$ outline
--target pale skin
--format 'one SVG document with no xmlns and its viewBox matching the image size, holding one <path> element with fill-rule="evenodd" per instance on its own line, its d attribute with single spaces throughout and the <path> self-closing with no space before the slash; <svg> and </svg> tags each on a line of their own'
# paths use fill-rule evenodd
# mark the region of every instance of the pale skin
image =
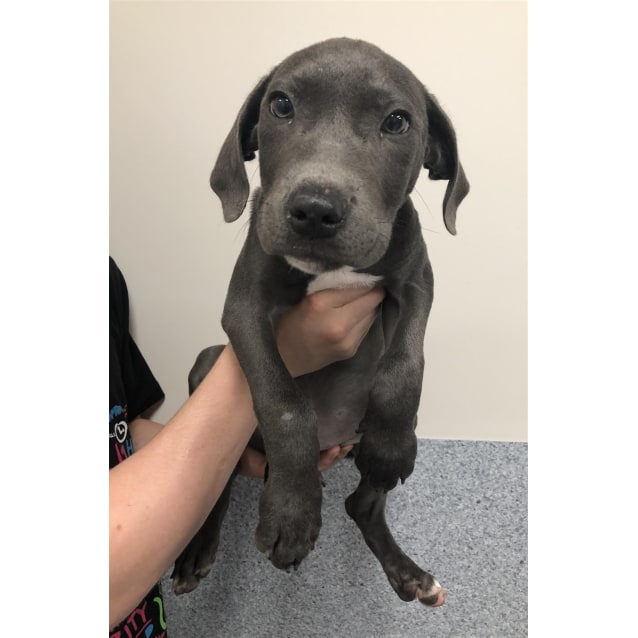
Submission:
<svg viewBox="0 0 638 638">
<path fill-rule="evenodd" d="M 249 388 L 230 343 L 200 385 L 165 426 L 143 418 L 134 419 L 130 426 L 136 452 L 109 471 L 110 511 L 110 599 L 109 624 L 111 628 L 123 620 L 170 567 L 209 514 L 238 462 L 242 473 L 251 476 L 263 476 L 266 458 L 246 446 L 257 424 Z M 326 290 L 308 296 L 283 316 L 277 325 L 276 334 L 279 351 L 292 376 L 300 376 L 354 355 L 372 323 L 384 294 L 381 288 L 351 288 L 339 290 Z M 323 452 L 318 460 L 319 468 L 323 471 L 345 456 L 351 447 L 336 446 Z"/>
</svg>

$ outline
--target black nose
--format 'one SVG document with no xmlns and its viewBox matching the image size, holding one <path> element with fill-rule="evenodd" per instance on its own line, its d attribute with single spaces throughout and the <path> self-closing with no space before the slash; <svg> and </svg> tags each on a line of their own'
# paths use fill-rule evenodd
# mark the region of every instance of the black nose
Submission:
<svg viewBox="0 0 638 638">
<path fill-rule="evenodd" d="M 345 207 L 335 196 L 304 193 L 298 193 L 291 198 L 288 208 L 288 221 L 295 232 L 309 239 L 329 238 L 334 236 L 339 228 L 345 222 Z"/>
</svg>

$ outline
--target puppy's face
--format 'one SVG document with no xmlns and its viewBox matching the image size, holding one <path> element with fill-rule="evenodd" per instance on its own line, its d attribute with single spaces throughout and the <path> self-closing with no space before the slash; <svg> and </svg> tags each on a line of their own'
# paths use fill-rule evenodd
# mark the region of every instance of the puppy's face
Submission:
<svg viewBox="0 0 638 638">
<path fill-rule="evenodd" d="M 395 217 L 413 188 L 421 167 L 427 168 L 431 179 L 448 181 L 443 203 L 443 218 L 449 233 L 456 234 L 456 210 L 470 189 L 458 156 L 455 130 L 436 100 L 406 67 L 370 43 L 343 38 L 317 43 L 290 56 L 258 83 L 243 104 L 221 148 L 210 178 L 211 186 L 221 200 L 225 221 L 234 222 L 245 210 L 250 190 L 245 165 L 260 151 L 261 186 L 253 210 L 258 236 L 266 253 L 285 257 L 296 266 L 313 274 L 344 266 L 363 270 L 379 261 L 388 248 Z"/>
<path fill-rule="evenodd" d="M 260 156 L 261 192 L 254 208 L 259 239 L 266 253 L 288 257 L 299 267 L 313 273 L 346 265 L 363 269 L 379 261 L 387 250 L 396 213 L 405 202 L 423 165 L 428 135 L 425 89 L 407 68 L 372 45 L 345 41 L 330 41 L 294 54 L 279 65 L 271 77 L 261 101 L 257 132 Z"/>
</svg>

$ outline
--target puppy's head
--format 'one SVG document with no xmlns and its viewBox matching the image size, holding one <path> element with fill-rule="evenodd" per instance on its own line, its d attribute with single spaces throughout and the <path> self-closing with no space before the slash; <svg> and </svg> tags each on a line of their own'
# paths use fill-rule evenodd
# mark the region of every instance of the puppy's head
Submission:
<svg viewBox="0 0 638 638">
<path fill-rule="evenodd" d="M 243 213 L 250 191 L 244 163 L 260 153 L 261 188 L 254 209 L 259 239 L 266 253 L 289 257 L 314 272 L 346 265 L 363 269 L 376 263 L 387 250 L 396 213 L 409 197 L 422 167 L 429 169 L 430 178 L 449 180 L 443 204 L 444 221 L 450 233 L 455 234 L 456 208 L 470 189 L 458 157 L 454 128 L 434 98 L 406 67 L 374 46 L 361 41 L 334 38 L 290 55 L 256 86 L 243 105 L 219 155 L 211 176 L 211 186 L 221 199 L 226 220 L 233 221 Z"/>
</svg>

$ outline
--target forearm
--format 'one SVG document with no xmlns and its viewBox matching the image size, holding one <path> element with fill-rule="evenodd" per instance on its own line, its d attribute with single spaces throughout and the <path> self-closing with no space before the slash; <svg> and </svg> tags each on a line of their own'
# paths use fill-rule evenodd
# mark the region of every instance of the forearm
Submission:
<svg viewBox="0 0 638 638">
<path fill-rule="evenodd" d="M 131 435 L 133 442 L 133 450 L 138 451 L 143 447 L 162 430 L 164 426 L 161 424 L 145 418 L 137 418 L 129 424 Z"/>
<path fill-rule="evenodd" d="M 132 434 L 136 452 L 110 471 L 110 624 L 115 624 L 128 614 L 172 564 L 203 523 L 221 493 L 247 444 L 256 425 L 249 388 L 231 346 L 222 353 L 211 371 L 173 419 L 165 426 L 139 419 L 134 422 Z M 336 291 L 322 291 L 306 297 L 283 317 L 277 330 L 278 346 L 291 374 L 299 376 L 353 355 L 372 323 L 384 292 L 379 289 L 347 289 Z M 324 460 L 341 456 L 347 449 L 334 448 Z"/>
<path fill-rule="evenodd" d="M 110 471 L 110 621 L 113 625 L 121 620 L 161 577 L 202 524 L 219 496 L 238 461 L 256 425 L 248 385 L 231 348 L 227 347 L 209 374 L 177 414 L 137 452 Z"/>
</svg>

